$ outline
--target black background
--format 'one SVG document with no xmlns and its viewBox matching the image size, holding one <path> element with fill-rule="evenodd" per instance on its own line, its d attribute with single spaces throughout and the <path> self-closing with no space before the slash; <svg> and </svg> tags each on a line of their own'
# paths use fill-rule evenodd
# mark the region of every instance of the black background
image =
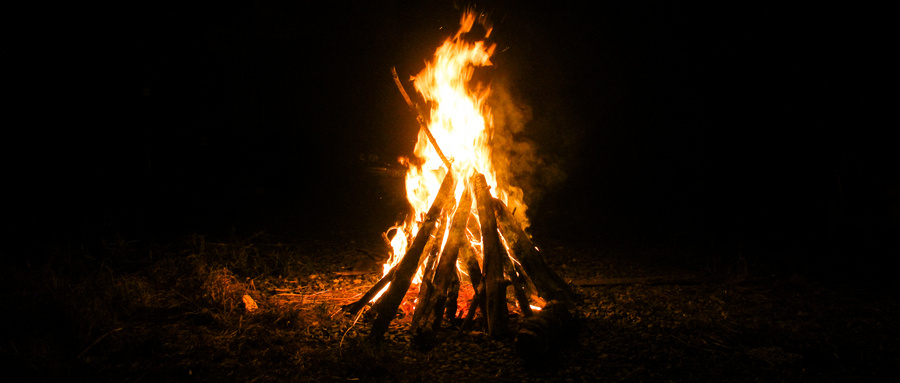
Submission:
<svg viewBox="0 0 900 383">
<path fill-rule="evenodd" d="M 565 181 L 547 186 L 530 208 L 534 233 L 578 238 L 617 239 L 794 249 L 810 259 L 852 256 L 874 264 L 896 247 L 898 158 L 890 133 L 897 125 L 888 113 L 895 76 L 887 57 L 891 49 L 885 10 L 861 6 L 754 2 L 719 4 L 656 2 L 499 2 L 478 4 L 494 22 L 495 71 L 534 115 L 524 138 L 539 144 L 539 153 L 566 173 Z M 417 73 L 439 44 L 457 29 L 460 5 L 449 2 L 343 2 L 310 4 L 278 0 L 211 4 L 71 5 L 67 8 L 11 9 L 4 13 L 5 111 L 4 166 L 10 222 L 31 238 L 89 236 L 95 231 L 118 230 L 150 235 L 228 225 L 249 197 L 279 202 L 299 226 L 317 217 L 304 212 L 350 206 L 363 190 L 364 166 L 410 153 L 417 130 L 389 75 L 395 65 L 402 76 Z"/>
</svg>

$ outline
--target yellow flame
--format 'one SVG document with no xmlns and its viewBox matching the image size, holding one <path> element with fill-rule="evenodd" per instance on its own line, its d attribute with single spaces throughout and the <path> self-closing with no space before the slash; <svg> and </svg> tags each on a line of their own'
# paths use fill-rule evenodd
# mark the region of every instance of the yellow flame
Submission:
<svg viewBox="0 0 900 383">
<path fill-rule="evenodd" d="M 493 120 L 486 102 L 491 88 L 486 84 L 472 84 L 472 77 L 477 67 L 492 66 L 490 59 L 496 45 L 479 41 L 469 42 L 463 38 L 463 34 L 470 32 L 476 20 L 475 12 L 466 12 L 462 17 L 459 31 L 437 48 L 433 58 L 420 73 L 412 78 L 415 88 L 431 107 L 427 124 L 442 151 L 451 162 L 457 185 L 455 193 L 458 202 L 466 188 L 470 176 L 475 172 L 483 173 L 493 195 L 508 204 L 509 192 L 497 186 L 497 177 L 491 159 L 491 135 L 493 128 Z M 403 256 L 411 239 L 415 237 L 419 222 L 435 199 L 441 183 L 448 170 L 444 165 L 423 129 L 419 133 L 414 152 L 417 161 L 411 161 L 406 178 L 407 198 L 415 213 L 392 238 L 393 255 L 383 269 L 386 274 Z M 421 269 L 413 283 L 420 283 Z M 515 206 L 525 207 L 516 197 Z M 491 33 L 487 28 L 486 37 Z"/>
</svg>

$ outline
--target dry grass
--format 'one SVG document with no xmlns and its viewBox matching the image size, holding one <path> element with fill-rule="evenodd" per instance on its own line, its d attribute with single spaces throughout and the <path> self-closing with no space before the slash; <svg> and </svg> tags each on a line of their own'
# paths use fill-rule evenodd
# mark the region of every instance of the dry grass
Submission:
<svg viewBox="0 0 900 383">
<path fill-rule="evenodd" d="M 579 288 L 578 318 L 582 328 L 577 345 L 541 371 L 517 359 L 511 340 L 497 341 L 476 332 L 459 336 L 454 330 L 441 333 L 438 348 L 426 352 L 412 350 L 407 318 L 393 321 L 381 348 L 364 342 L 368 328 L 364 316 L 359 322 L 338 313 L 341 306 L 353 301 L 378 279 L 379 274 L 340 275 L 379 249 L 350 242 L 311 240 L 286 245 L 263 233 L 249 238 L 210 241 L 198 234 L 168 245 L 120 240 L 105 241 L 103 254 L 56 249 L 47 261 L 2 269 L 3 315 L 0 349 L 4 370 L 18 372 L 32 381 L 349 381 L 494 381 L 595 380 L 618 381 L 674 380 L 731 381 L 762 380 L 890 380 L 898 349 L 898 306 L 894 300 L 863 299 L 853 291 L 835 290 L 798 275 L 779 278 L 744 270 L 714 283 L 694 285 L 633 285 Z M 558 248 L 547 253 L 550 264 L 571 280 L 587 276 L 642 276 L 668 272 L 647 254 L 601 254 L 592 248 Z M 249 312 L 243 296 L 249 296 L 259 308 Z"/>
</svg>

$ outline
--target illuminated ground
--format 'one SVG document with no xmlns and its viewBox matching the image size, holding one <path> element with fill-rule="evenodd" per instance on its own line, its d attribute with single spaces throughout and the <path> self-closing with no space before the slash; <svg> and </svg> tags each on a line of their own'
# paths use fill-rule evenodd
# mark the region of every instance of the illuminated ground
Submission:
<svg viewBox="0 0 900 383">
<path fill-rule="evenodd" d="M 84 243 L 71 239 L 48 238 L 25 246 L 29 256 L 5 266 L 2 272 L 3 314 L 0 352 L 4 370 L 33 381 L 465 381 L 895 381 L 900 352 L 900 305 L 884 286 L 868 284 L 775 260 L 792 256 L 754 247 L 740 251 L 724 247 L 669 244 L 619 244 L 585 236 L 574 238 L 535 236 L 551 266 L 567 279 L 596 286 L 578 286 L 578 335 L 575 343 L 561 348 L 542 364 L 524 363 L 515 354 L 512 339 L 492 340 L 479 331 L 461 335 L 449 327 L 439 335 L 437 347 L 430 351 L 412 350 L 406 317 L 395 321 L 379 349 L 362 341 L 369 328 L 364 318 L 355 324 L 335 311 L 376 280 L 377 274 L 341 275 L 336 273 L 378 268 L 370 259 L 384 251 L 379 234 L 396 202 L 385 194 L 393 184 L 375 176 L 365 197 L 339 208 L 329 203 L 312 210 L 307 202 L 292 207 L 260 198 L 237 216 L 221 213 L 215 218 L 231 224 L 204 234 L 189 231 L 148 239 L 137 234 L 93 233 Z M 240 297 L 250 295 L 261 308 L 248 314 Z M 675 276 L 660 283 L 640 284 L 642 277 Z M 604 284 L 614 278 L 625 278 L 625 284 Z"/>
</svg>

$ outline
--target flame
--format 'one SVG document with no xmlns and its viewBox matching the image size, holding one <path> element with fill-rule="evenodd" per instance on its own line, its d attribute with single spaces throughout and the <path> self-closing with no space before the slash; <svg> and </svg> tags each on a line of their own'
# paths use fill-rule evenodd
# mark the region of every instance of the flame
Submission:
<svg viewBox="0 0 900 383">
<path fill-rule="evenodd" d="M 492 195 L 508 205 L 522 209 L 516 214 L 524 216 L 524 203 L 517 197 L 522 193 L 509 193 L 508 186 L 498 185 L 496 173 L 492 160 L 491 139 L 493 128 L 493 119 L 486 101 L 491 92 L 489 84 L 471 83 L 476 68 L 492 66 L 490 59 L 496 46 L 482 40 L 471 42 L 463 38 L 464 34 L 471 32 L 476 20 L 476 14 L 470 11 L 463 14 L 458 32 L 438 47 L 432 59 L 421 72 L 412 78 L 415 88 L 430 107 L 427 124 L 445 156 L 451 161 L 454 178 L 458 180 L 455 195 L 458 202 L 466 189 L 469 177 L 476 171 L 484 175 Z M 407 198 L 415 213 L 401 225 L 391 239 L 392 255 L 384 267 L 385 274 L 401 259 L 411 241 L 415 236 L 422 219 L 436 197 L 442 181 L 448 170 L 428 138 L 423 128 L 419 133 L 414 152 L 415 160 L 403 160 L 409 166 L 406 178 Z M 421 268 L 412 283 L 421 283 Z M 477 218 L 477 209 L 473 203 L 472 215 Z M 491 29 L 486 26 L 485 39 L 490 35 Z M 480 249 L 479 239 L 470 239 Z"/>
</svg>

